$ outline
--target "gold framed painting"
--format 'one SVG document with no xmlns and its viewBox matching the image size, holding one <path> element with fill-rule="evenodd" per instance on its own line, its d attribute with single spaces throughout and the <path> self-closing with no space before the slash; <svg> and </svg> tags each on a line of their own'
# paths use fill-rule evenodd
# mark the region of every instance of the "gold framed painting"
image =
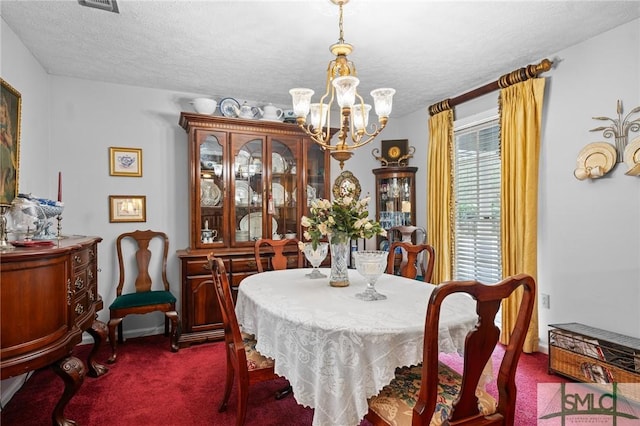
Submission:
<svg viewBox="0 0 640 426">
<path fill-rule="evenodd" d="M 110 176 L 117 176 L 140 177 L 142 176 L 142 149 L 136 148 L 113 147 L 109 147 L 110 171 Z"/>
<path fill-rule="evenodd" d="M 109 222 L 113 223 L 118 222 L 146 222 L 146 196 L 138 195 L 109 195 Z"/>
<path fill-rule="evenodd" d="M 0 171 L 1 175 L 0 182 L 0 204 L 5 205 L 10 205 L 13 200 L 18 194 L 19 172 L 20 142 L 21 116 L 21 94 L 4 80 L 0 78 L 1 87 L 0 94 Z"/>
</svg>

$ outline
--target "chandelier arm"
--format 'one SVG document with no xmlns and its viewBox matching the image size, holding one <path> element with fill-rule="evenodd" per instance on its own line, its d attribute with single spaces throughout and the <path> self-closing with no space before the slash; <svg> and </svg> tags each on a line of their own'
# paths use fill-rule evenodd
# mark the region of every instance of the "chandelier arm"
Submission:
<svg viewBox="0 0 640 426">
<path fill-rule="evenodd" d="M 362 140 L 356 145 L 352 145 L 352 149 L 355 149 L 363 146 L 367 144 L 373 140 L 380 133 L 384 127 L 382 127 L 372 134 L 367 134 L 367 139 L 363 140 Z"/>
<path fill-rule="evenodd" d="M 321 146 L 326 149 L 331 149 L 330 142 L 331 136 L 328 127 L 326 133 L 321 129 L 312 129 L 312 125 L 304 123 L 298 125 L 313 141 Z"/>
<path fill-rule="evenodd" d="M 364 131 L 359 132 L 357 136 L 359 136 L 357 140 L 353 137 L 356 133 L 352 133 L 352 141 L 355 143 L 351 146 L 358 147 L 356 146 L 361 146 L 359 141 L 364 137 L 374 137 L 378 135 L 382 130 L 385 126 L 380 125 L 375 123 L 373 123 L 368 127 L 372 129 L 371 133 L 365 129 Z"/>
</svg>

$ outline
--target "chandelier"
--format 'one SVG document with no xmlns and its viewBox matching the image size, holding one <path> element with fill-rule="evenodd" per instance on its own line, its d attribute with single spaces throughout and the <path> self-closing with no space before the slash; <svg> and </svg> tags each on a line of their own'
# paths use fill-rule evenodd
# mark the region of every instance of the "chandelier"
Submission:
<svg viewBox="0 0 640 426">
<path fill-rule="evenodd" d="M 378 124 L 373 124 L 369 128 L 369 113 L 372 105 L 366 104 L 356 90 L 360 81 L 357 77 L 355 64 L 346 57 L 354 50 L 352 45 L 344 42 L 343 29 L 343 6 L 350 0 L 329 0 L 339 6 L 339 38 L 337 43 L 330 46 L 330 51 L 337 57 L 330 61 L 327 70 L 326 91 L 318 103 L 311 103 L 311 98 L 315 91 L 307 88 L 295 88 L 290 90 L 296 122 L 315 143 L 330 151 L 330 155 L 339 162 L 342 170 L 345 161 L 353 155 L 353 151 L 373 140 L 386 126 L 392 107 L 392 100 L 395 90 L 390 88 L 375 89 L 370 93 L 374 101 L 375 111 L 378 116 Z M 335 98 L 340 110 L 340 125 L 337 135 L 338 142 L 334 145 L 331 144 L 332 134 L 330 125 L 331 119 L 331 109 Z M 309 123 L 306 119 L 310 113 Z"/>
</svg>

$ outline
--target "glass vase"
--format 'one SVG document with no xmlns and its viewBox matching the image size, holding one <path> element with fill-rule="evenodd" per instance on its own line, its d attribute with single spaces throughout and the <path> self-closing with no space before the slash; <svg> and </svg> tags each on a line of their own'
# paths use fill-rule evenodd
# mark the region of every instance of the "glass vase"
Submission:
<svg viewBox="0 0 640 426">
<path fill-rule="evenodd" d="M 334 287 L 344 287 L 349 286 L 348 267 L 348 260 L 350 253 L 350 248 L 349 246 L 350 238 L 347 233 L 333 233 L 330 237 L 331 266 L 330 285 Z"/>
</svg>

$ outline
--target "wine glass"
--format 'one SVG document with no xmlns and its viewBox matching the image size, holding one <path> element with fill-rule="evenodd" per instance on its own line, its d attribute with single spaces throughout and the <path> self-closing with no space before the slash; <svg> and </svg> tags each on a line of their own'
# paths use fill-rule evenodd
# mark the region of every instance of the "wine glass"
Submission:
<svg viewBox="0 0 640 426">
<path fill-rule="evenodd" d="M 328 242 L 318 242 L 315 251 L 313 248 L 313 243 L 309 242 L 305 242 L 303 251 L 307 260 L 310 262 L 313 267 L 312 273 L 306 274 L 306 276 L 312 279 L 321 278 L 326 278 L 326 275 L 322 274 L 318 269 L 319 266 L 326 257 L 328 253 Z"/>
<path fill-rule="evenodd" d="M 355 251 L 355 261 L 357 270 L 368 282 L 366 290 L 362 293 L 356 294 L 356 297 L 362 300 L 367 301 L 383 300 L 388 298 L 384 295 L 379 293 L 375 290 L 375 283 L 384 272 L 386 270 L 388 251 L 369 250 Z"/>
</svg>

